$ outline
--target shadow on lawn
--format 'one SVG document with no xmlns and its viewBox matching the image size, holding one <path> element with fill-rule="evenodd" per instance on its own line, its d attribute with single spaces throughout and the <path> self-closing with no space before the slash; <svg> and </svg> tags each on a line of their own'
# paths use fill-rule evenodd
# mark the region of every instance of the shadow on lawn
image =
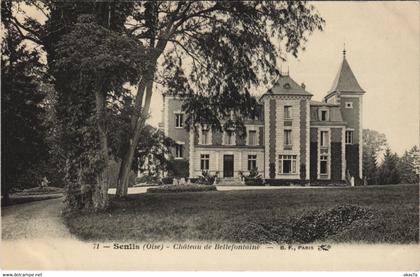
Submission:
<svg viewBox="0 0 420 277">
<path fill-rule="evenodd" d="M 230 240 L 238 242 L 271 243 L 309 243 L 325 239 L 341 232 L 350 227 L 354 223 L 359 220 L 367 220 L 374 215 L 367 209 L 352 205 L 346 205 L 344 206 L 337 206 L 327 210 L 322 210 L 318 209 L 314 211 L 307 212 L 296 218 L 292 218 L 280 222 L 260 223 L 252 222 L 245 224 L 239 224 L 229 227 Z"/>
</svg>

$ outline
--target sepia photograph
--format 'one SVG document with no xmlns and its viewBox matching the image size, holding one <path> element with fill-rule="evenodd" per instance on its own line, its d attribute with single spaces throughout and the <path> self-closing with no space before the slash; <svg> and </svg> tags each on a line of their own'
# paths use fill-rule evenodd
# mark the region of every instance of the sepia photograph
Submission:
<svg viewBox="0 0 420 277">
<path fill-rule="evenodd" d="M 420 138 L 420 5 L 417 1 L 90 1 L 2 0 L 1 7 L 1 227 L 0 269 L 11 274 L 21 270 L 40 272 L 44 270 L 151 271 L 396 271 L 412 273 L 420 271 L 419 220 Z"/>
</svg>

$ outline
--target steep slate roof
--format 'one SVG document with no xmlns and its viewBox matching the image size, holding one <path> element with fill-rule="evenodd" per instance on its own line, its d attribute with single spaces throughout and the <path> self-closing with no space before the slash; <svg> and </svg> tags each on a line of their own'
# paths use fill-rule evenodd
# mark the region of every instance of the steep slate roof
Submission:
<svg viewBox="0 0 420 277">
<path fill-rule="evenodd" d="M 283 95 L 293 95 L 308 96 L 312 96 L 312 94 L 306 91 L 303 87 L 299 85 L 291 78 L 287 75 L 280 75 L 279 78 L 276 83 L 266 94 Z"/>
<path fill-rule="evenodd" d="M 329 111 L 329 121 L 321 121 L 319 117 L 319 110 L 322 106 L 315 106 L 311 105 L 310 110 L 310 116 L 311 124 L 322 125 L 327 125 L 325 126 L 332 125 L 345 125 L 345 122 L 342 117 L 341 111 L 339 106 L 325 106 Z"/>
<path fill-rule="evenodd" d="M 332 87 L 328 92 L 328 94 L 339 91 L 342 92 L 349 92 L 364 93 L 365 91 L 361 88 L 346 59 L 344 55 L 343 61 L 336 77 L 333 83 Z"/>
</svg>

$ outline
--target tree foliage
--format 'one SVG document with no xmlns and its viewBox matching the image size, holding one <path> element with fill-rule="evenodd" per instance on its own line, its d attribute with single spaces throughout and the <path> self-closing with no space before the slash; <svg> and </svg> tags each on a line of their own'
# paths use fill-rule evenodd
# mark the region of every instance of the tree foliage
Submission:
<svg viewBox="0 0 420 277">
<path fill-rule="evenodd" d="M 37 186 L 43 176 L 39 169 L 48 158 L 48 151 L 45 139 L 46 131 L 42 121 L 45 111 L 42 106 L 45 95 L 40 89 L 40 85 L 44 78 L 44 67 L 37 52 L 29 50 L 22 42 L 22 37 L 16 28 L 10 22 L 11 18 L 7 16 L 7 6 L 2 1 L 2 26 L 5 31 L 3 34 L 1 64 L 1 92 L 2 141 L 1 146 L 2 180 L 1 191 L 5 201 L 7 201 L 10 190 L 24 186 Z"/>
<path fill-rule="evenodd" d="M 153 81 L 162 84 L 167 94 L 183 94 L 184 98 L 183 108 L 186 112 L 186 127 L 194 127 L 196 123 L 210 125 L 214 129 L 223 129 L 222 122 L 231 111 L 240 112 L 244 116 L 256 114 L 256 101 L 251 92 L 253 87 L 270 83 L 276 76 L 277 63 L 281 49 L 296 56 L 309 35 L 314 31 L 322 28 L 323 20 L 312 6 L 300 1 L 196 1 L 160 2 L 146 1 L 136 3 L 132 14 L 127 22 L 128 31 L 144 45 L 149 58 L 145 73 L 138 85 L 134 111 L 131 122 L 132 140 L 136 146 L 144 122 L 138 120 L 143 114 L 148 112 L 153 91 Z M 126 174 L 134 155 L 134 146 L 130 146 L 127 151 L 122 167 L 121 188 L 117 190 L 117 195 L 124 195 L 126 191 Z"/>
<path fill-rule="evenodd" d="M 387 141 L 385 135 L 375 130 L 369 129 L 364 129 L 363 132 L 363 176 L 365 176 L 369 185 L 373 185 L 378 184 L 378 163 L 383 152 L 387 146 Z"/>
<path fill-rule="evenodd" d="M 400 182 L 403 183 L 418 183 L 419 181 L 418 175 L 416 173 L 416 167 L 419 163 L 418 158 L 419 160 L 419 150 L 417 146 L 414 146 L 410 149 L 405 151 L 403 155 L 399 158 L 398 167 L 400 178 Z"/>
<path fill-rule="evenodd" d="M 70 83 L 71 97 L 86 97 L 87 101 L 88 113 L 87 123 L 76 129 L 77 135 L 82 135 L 85 141 L 90 141 L 90 146 L 86 149 L 85 156 L 78 156 L 84 158 L 84 171 L 78 173 L 77 182 L 89 184 L 87 191 L 91 194 L 93 209 L 106 208 L 109 183 L 107 170 L 110 159 L 109 130 L 108 122 L 114 106 L 108 104 L 111 99 L 117 101 L 130 93 L 124 87 L 125 83 L 135 82 L 139 75 L 143 54 L 142 48 L 138 43 L 122 33 L 111 30 L 110 25 L 102 26 L 103 22 L 93 15 L 80 15 L 70 32 L 62 36 L 55 46 L 55 58 L 51 65 L 51 72 L 56 76 L 71 76 L 77 80 Z M 73 159 L 72 164 L 78 161 Z M 98 14 L 102 12 L 99 8 Z"/>
<path fill-rule="evenodd" d="M 399 161 L 398 156 L 396 153 L 392 153 L 390 147 L 385 150 L 384 158 L 382 163 L 378 169 L 378 183 L 383 185 L 390 184 L 396 184 L 400 183 L 401 178 L 399 168 L 398 169 Z"/>
<path fill-rule="evenodd" d="M 66 157 L 65 166 L 68 195 L 75 195 L 74 202 L 88 198 L 95 190 L 82 188 L 99 182 L 98 169 L 105 168 L 109 153 L 122 158 L 117 191 L 117 195 L 122 196 L 127 193 L 128 176 L 139 152 L 138 147 L 145 138 L 143 132 L 155 83 L 161 84 L 166 93 L 185 95 L 186 125 L 191 127 L 198 123 L 206 123 L 217 129 L 235 127 L 235 132 L 241 132 L 241 118 L 235 118 L 223 126 L 224 119 L 232 111 L 251 116 L 256 113 L 256 101 L 252 94 L 253 88 L 261 86 L 270 86 L 277 74 L 277 64 L 287 52 L 295 56 L 304 48 L 304 44 L 311 32 L 322 29 L 324 21 L 312 6 L 303 1 L 131 1 L 124 2 L 108 1 L 56 2 L 57 1 L 21 1 L 36 8 L 46 16 L 46 22 L 39 22 L 26 16 L 23 20 L 13 17 L 12 23 L 26 40 L 39 44 L 46 52 L 50 72 L 54 78 L 54 87 L 57 93 L 55 109 L 60 128 L 57 132 L 58 140 Z M 132 100 L 124 88 L 123 83 L 137 81 L 137 92 Z M 116 135 L 109 134 L 108 127 L 116 122 L 124 122 L 120 128 L 129 125 L 128 132 L 118 130 Z M 139 63 L 137 58 L 141 53 L 145 58 Z M 86 192 L 79 197 L 79 191 Z"/>
<path fill-rule="evenodd" d="M 158 130 L 151 126 L 147 125 L 142 131 L 142 138 L 143 138 L 137 146 L 135 162 L 133 164 L 133 168 L 138 169 L 143 173 L 148 173 L 153 176 L 157 176 L 163 172 L 171 168 L 172 164 L 170 158 L 172 154 L 171 151 L 171 147 L 174 147 L 176 143 L 172 138 L 166 137 L 162 131 Z"/>
</svg>

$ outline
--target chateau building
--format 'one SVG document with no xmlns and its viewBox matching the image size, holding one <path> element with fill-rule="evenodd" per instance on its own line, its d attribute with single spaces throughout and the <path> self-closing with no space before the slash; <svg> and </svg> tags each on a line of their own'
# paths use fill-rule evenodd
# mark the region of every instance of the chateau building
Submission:
<svg viewBox="0 0 420 277">
<path fill-rule="evenodd" d="M 199 127 L 198 132 L 188 131 L 184 128 L 185 115 L 181 108 L 183 99 L 178 96 L 164 95 L 163 120 L 161 127 L 166 135 L 175 140 L 177 144 L 173 151 L 174 159 L 188 161 L 190 178 L 198 176 L 205 170 L 222 178 L 238 178 L 240 172 L 246 173 L 256 167 L 265 179 L 276 179 L 288 181 L 297 180 L 341 182 L 353 177 L 362 179 L 362 108 L 364 91 L 356 79 L 343 52 L 343 60 L 332 86 L 322 101 L 312 101 L 312 94 L 305 90 L 305 85 L 299 85 L 287 74 L 281 74 L 275 85 L 260 97 L 261 113 L 257 118 L 243 120 L 247 130 L 245 137 L 237 136 L 234 131 L 215 132 L 205 127 Z"/>
</svg>

